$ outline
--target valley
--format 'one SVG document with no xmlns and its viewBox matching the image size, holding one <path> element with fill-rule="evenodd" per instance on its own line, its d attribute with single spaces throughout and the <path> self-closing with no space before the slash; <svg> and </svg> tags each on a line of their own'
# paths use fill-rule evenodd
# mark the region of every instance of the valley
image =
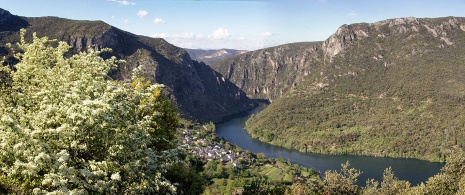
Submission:
<svg viewBox="0 0 465 195">
<path fill-rule="evenodd" d="M 0 84 L 0 193 L 36 194 L 70 192 L 106 194 L 134 193 L 225 194 L 387 194 L 423 194 L 429 192 L 444 194 L 460 194 L 465 191 L 465 79 L 465 18 L 459 17 L 390 19 L 372 23 L 344 24 L 324 41 L 291 43 L 251 51 L 227 49 L 211 50 L 182 49 L 163 39 L 133 34 L 101 21 L 75 20 L 53 17 L 30 17 L 18 16 L 0 8 Z M 225 29 L 221 28 L 207 38 L 217 40 L 232 35 Z M 261 32 L 262 37 L 274 36 L 269 32 Z M 139 12 L 138 16 L 142 18 L 149 13 Z M 184 35 L 200 39 L 204 36 Z M 153 23 L 164 23 L 161 18 Z"/>
<path fill-rule="evenodd" d="M 212 66 L 232 81 L 251 98 L 262 98 L 273 102 L 268 108 L 249 119 L 245 128 L 253 137 L 275 145 L 305 151 L 306 147 L 308 151 L 329 154 L 346 154 L 423 159 L 433 161 L 445 161 L 444 155 L 456 148 L 463 148 L 464 127 L 463 96 L 463 56 L 465 31 L 461 28 L 464 24 L 464 18 L 451 18 L 425 19 L 408 18 L 388 20 L 370 24 L 343 25 L 327 41 L 316 43 L 300 43 L 284 45 L 251 52 L 218 62 Z"/>
</svg>

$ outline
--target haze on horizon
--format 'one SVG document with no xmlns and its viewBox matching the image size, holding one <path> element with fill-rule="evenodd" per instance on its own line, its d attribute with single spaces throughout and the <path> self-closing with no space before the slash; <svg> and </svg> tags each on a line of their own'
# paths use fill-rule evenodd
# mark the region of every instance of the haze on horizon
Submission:
<svg viewBox="0 0 465 195">
<path fill-rule="evenodd" d="M 399 0 L 385 1 L 377 0 L 371 1 L 357 0 L 353 1 L 333 0 L 288 0 L 284 1 L 276 0 L 162 0 L 155 1 L 141 0 L 102 0 L 94 1 L 86 0 L 61 3 L 51 0 L 32 1 L 24 0 L 0 0 L 0 7 L 16 15 L 29 17 L 52 16 L 80 20 L 100 20 L 117 27 L 135 34 L 163 38 L 178 47 L 198 49 L 216 49 L 225 48 L 247 50 L 254 50 L 294 42 L 317 41 L 323 41 L 336 31 L 340 25 L 364 22 L 369 23 L 393 18 L 406 17 L 428 18 L 453 16 L 465 17 L 465 0 L 447 0 L 443 1 L 427 0 L 413 0 L 409 1 Z"/>
</svg>

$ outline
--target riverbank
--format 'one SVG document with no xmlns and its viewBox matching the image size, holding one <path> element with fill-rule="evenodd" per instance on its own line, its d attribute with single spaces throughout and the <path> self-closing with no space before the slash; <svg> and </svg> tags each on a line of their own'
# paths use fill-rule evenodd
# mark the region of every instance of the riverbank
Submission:
<svg viewBox="0 0 465 195">
<path fill-rule="evenodd" d="M 253 139 L 244 129 L 246 120 L 253 114 L 262 110 L 266 107 L 262 106 L 250 111 L 247 116 L 236 118 L 224 123 L 218 124 L 216 132 L 218 137 L 224 137 L 226 141 L 233 143 L 246 150 L 249 150 L 255 153 L 263 153 L 266 157 L 277 158 L 282 157 L 285 159 L 290 159 L 290 161 L 304 167 L 311 168 L 319 172 L 323 173 L 328 170 L 339 170 L 343 164 L 349 161 L 354 168 L 359 169 L 364 173 L 359 178 L 357 184 L 364 187 L 366 179 L 382 180 L 384 170 L 390 166 L 399 179 L 407 180 L 414 185 L 424 182 L 430 177 L 438 173 L 440 169 L 444 166 L 444 163 L 438 163 L 425 161 L 414 159 L 409 159 L 382 157 L 356 156 L 350 155 L 328 155 L 302 152 L 268 144 L 257 139 Z"/>
<path fill-rule="evenodd" d="M 201 159 L 203 162 L 203 171 L 199 173 L 211 181 L 211 185 L 207 186 L 204 194 L 240 194 L 247 190 L 247 186 L 252 186 L 258 183 L 269 190 L 282 193 L 290 189 L 294 185 L 300 185 L 317 192 L 322 178 L 312 169 L 293 164 L 289 161 L 287 162 L 282 158 L 267 158 L 263 153 L 253 153 L 249 150 L 245 150 L 220 138 L 215 136 L 215 125 L 211 123 L 203 125 L 193 125 L 189 128 L 184 128 L 178 129 L 181 135 L 180 141 L 178 145 L 179 149 L 186 150 L 191 157 L 187 159 Z"/>
</svg>

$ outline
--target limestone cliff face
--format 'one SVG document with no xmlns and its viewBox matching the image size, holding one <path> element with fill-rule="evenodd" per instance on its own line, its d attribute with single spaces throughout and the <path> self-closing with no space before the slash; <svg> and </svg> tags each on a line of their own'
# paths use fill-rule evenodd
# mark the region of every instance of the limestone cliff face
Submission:
<svg viewBox="0 0 465 195">
<path fill-rule="evenodd" d="M 247 94 L 250 98 L 261 99 L 272 101 L 281 96 L 292 89 L 309 74 L 314 71 L 322 59 L 321 42 L 315 42 L 313 43 L 296 43 L 263 49 L 242 54 L 216 63 L 211 67 L 224 75 L 224 77 L 234 83 Z"/>
<path fill-rule="evenodd" d="M 15 16 L 4 10 L 0 9 L 0 47 L 0 54 L 8 55 L 8 51 L 5 47 L 6 43 L 19 41 L 19 28 L 26 28 L 28 38 L 35 31 L 39 37 L 45 36 L 69 43 L 73 48 L 74 52 L 82 51 L 89 47 L 96 48 L 112 48 L 112 53 L 104 54 L 104 57 L 115 56 L 120 59 L 124 59 L 126 63 L 121 65 L 118 69 L 110 73 L 111 77 L 125 81 L 130 79 L 134 68 L 142 66 L 144 78 L 163 84 L 168 87 L 164 90 L 168 97 L 175 100 L 182 117 L 201 122 L 219 122 L 226 116 L 252 108 L 253 104 L 240 89 L 228 81 L 222 79 L 221 75 L 204 64 L 193 61 L 185 50 L 172 45 L 162 39 L 153 38 L 135 35 L 121 30 L 100 21 L 78 21 L 52 17 L 27 18 Z"/>
<path fill-rule="evenodd" d="M 341 59 L 348 59 L 354 56 L 347 56 L 346 53 L 361 46 L 371 45 L 364 42 L 371 42 L 374 46 L 360 55 L 366 55 L 367 59 L 374 59 L 385 66 L 395 65 L 396 58 L 404 57 L 399 54 L 405 52 L 411 55 L 425 55 L 430 50 L 424 49 L 426 45 L 414 45 L 410 44 L 397 46 L 398 51 L 399 55 L 388 55 L 383 47 L 392 47 L 393 39 L 418 40 L 418 43 L 426 44 L 430 47 L 439 48 L 454 44 L 459 40 L 450 34 L 456 29 L 465 30 L 464 18 L 449 17 L 436 19 L 420 18 L 402 18 L 386 20 L 370 24 L 366 23 L 343 25 L 332 35 L 323 42 L 303 43 L 288 44 L 250 52 L 220 61 L 211 66 L 244 91 L 251 98 L 258 98 L 273 101 L 280 97 L 287 92 L 291 91 L 304 80 L 313 80 L 310 84 L 312 89 L 320 89 L 329 86 L 333 76 L 355 76 L 363 72 L 363 68 L 353 68 L 351 64 L 344 64 Z M 431 39 L 435 41 L 426 41 L 422 39 Z M 335 57 L 339 57 L 339 61 L 335 62 Z M 333 73 L 339 70 L 338 74 Z"/>
<path fill-rule="evenodd" d="M 465 113 L 463 108 L 465 85 L 465 62 L 465 18 L 447 17 L 445 18 L 404 18 L 381 21 L 376 23 L 343 25 L 322 44 L 319 62 L 309 64 L 310 71 L 303 81 L 297 82 L 296 87 L 273 101 L 265 110 L 257 114 L 247 122 L 246 128 L 251 135 L 268 142 L 285 147 L 324 153 L 387 156 L 436 160 L 440 154 L 447 153 L 450 148 L 464 148 L 465 144 L 455 140 L 465 140 L 465 134 L 463 130 Z M 241 67 L 233 66 L 240 63 L 234 61 L 225 65 L 233 65 L 229 69 L 243 68 L 249 71 L 252 64 L 246 64 Z M 263 63 L 261 69 L 268 70 L 272 65 Z M 296 62 L 287 67 L 301 67 Z M 263 78 L 273 74 L 269 72 Z M 357 133 L 351 135 L 356 128 Z"/>
<path fill-rule="evenodd" d="M 332 58 L 347 48 L 352 44 L 369 37 L 390 38 L 407 34 L 409 35 L 408 39 L 412 39 L 419 36 L 424 36 L 431 35 L 435 38 L 442 41 L 440 47 L 445 46 L 442 44 L 451 45 L 455 43 L 450 39 L 450 35 L 448 35 L 448 31 L 461 28 L 460 29 L 465 32 L 464 18 L 453 17 L 432 19 L 426 18 L 411 18 L 403 18 L 391 19 L 369 24 L 365 23 L 347 25 L 343 25 L 332 35 L 324 42 L 322 48 L 324 52 L 325 58 L 332 62 Z"/>
</svg>

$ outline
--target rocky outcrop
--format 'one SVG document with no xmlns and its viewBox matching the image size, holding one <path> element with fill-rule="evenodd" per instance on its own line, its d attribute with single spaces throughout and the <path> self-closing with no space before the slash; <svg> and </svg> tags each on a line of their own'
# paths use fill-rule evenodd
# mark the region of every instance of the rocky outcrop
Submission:
<svg viewBox="0 0 465 195">
<path fill-rule="evenodd" d="M 317 67 L 322 59 L 321 42 L 316 42 L 312 43 L 296 43 L 283 45 L 259 50 L 243 54 L 227 59 L 218 62 L 212 65 L 212 68 L 224 75 L 224 77 L 234 83 L 247 94 L 249 98 L 260 99 L 265 99 L 271 102 L 291 90 L 309 74 L 313 71 L 317 71 Z"/>
<path fill-rule="evenodd" d="M 418 43 L 426 44 L 430 47 L 439 48 L 454 44 L 459 41 L 456 36 L 450 36 L 454 29 L 460 29 L 465 31 L 464 18 L 449 17 L 436 19 L 420 18 L 402 18 L 386 20 L 370 24 L 364 23 L 344 25 L 338 28 L 336 32 L 323 42 L 288 44 L 250 52 L 217 62 L 211 66 L 234 83 L 245 92 L 251 98 L 266 99 L 272 101 L 291 91 L 304 80 L 312 80 L 311 89 L 321 89 L 330 85 L 329 81 L 334 77 L 347 76 L 356 76 L 364 70 L 351 68 L 352 64 L 346 64 L 340 60 L 351 58 L 345 55 L 345 53 L 360 46 L 373 44 L 371 49 L 364 52 L 367 58 L 376 60 L 385 67 L 395 65 L 396 58 L 409 57 L 413 55 L 425 55 L 430 50 L 414 48 L 424 48 L 424 45 L 409 44 L 397 45 L 398 55 L 392 55 L 386 59 L 387 54 L 383 47 L 390 43 L 365 43 L 366 40 L 390 41 L 388 39 L 403 39 L 414 40 Z M 340 71 L 336 74 L 330 76 L 327 70 L 332 67 Z M 426 42 L 421 39 L 430 38 L 435 40 Z M 339 55 L 339 61 L 334 61 Z M 401 54 L 407 52 L 407 56 Z"/>
<path fill-rule="evenodd" d="M 294 89 L 276 99 L 264 110 L 248 120 L 246 128 L 252 136 L 279 146 L 309 151 L 336 154 L 347 154 L 385 156 L 408 158 L 418 158 L 437 161 L 442 160 L 440 156 L 449 152 L 453 148 L 464 148 L 465 143 L 455 140 L 465 140 L 464 125 L 465 109 L 462 105 L 464 101 L 465 82 L 463 78 L 465 67 L 465 33 L 462 28 L 465 24 L 465 18 L 448 17 L 431 19 L 425 18 L 404 18 L 387 20 L 369 24 L 364 23 L 360 24 L 343 25 L 321 45 L 321 57 L 313 63 L 306 64 L 311 71 Z M 226 69 L 232 70 L 241 69 L 249 70 L 253 63 L 243 64 L 238 61 L 231 61 Z M 259 79 L 274 77 L 274 73 L 269 72 Z M 271 64 L 262 63 L 262 70 L 270 69 Z M 297 62 L 287 64 L 288 67 L 301 67 Z M 234 73 L 229 77 L 234 78 L 235 74 L 244 75 L 239 73 Z"/>
<path fill-rule="evenodd" d="M 11 16 L 10 12 L 9 12 L 5 10 L 0 8 L 0 24 L 4 24 L 3 23 L 11 18 Z"/>
<path fill-rule="evenodd" d="M 96 48 L 112 48 L 112 53 L 104 54 L 104 57 L 115 56 L 126 61 L 109 75 L 114 78 L 125 81 L 130 79 L 134 68 L 141 67 L 145 78 L 168 86 L 164 91 L 167 96 L 176 102 L 182 117 L 201 122 L 219 122 L 226 116 L 250 109 L 254 106 L 253 102 L 239 89 L 235 85 L 224 79 L 222 75 L 203 64 L 192 60 L 186 51 L 170 44 L 162 39 L 135 35 L 121 30 L 100 21 L 78 21 L 52 17 L 27 18 L 13 15 L 9 16 L 7 11 L 0 10 L 2 22 L 7 25 L 0 27 L 0 48 L 3 54 L 8 55 L 7 51 L 4 47 L 6 43 L 18 41 L 19 35 L 19 26 L 27 30 L 27 38 L 35 31 L 39 37 L 45 36 L 69 43 L 73 48 L 74 52 L 82 51 L 89 47 Z"/>
<path fill-rule="evenodd" d="M 368 35 L 363 29 L 357 28 L 350 25 L 343 25 L 332 35 L 323 43 L 322 47 L 324 55 L 324 60 L 329 59 L 330 64 L 332 62 L 332 58 L 338 54 L 345 48 L 349 45 L 357 40 L 368 36 Z"/>
</svg>

